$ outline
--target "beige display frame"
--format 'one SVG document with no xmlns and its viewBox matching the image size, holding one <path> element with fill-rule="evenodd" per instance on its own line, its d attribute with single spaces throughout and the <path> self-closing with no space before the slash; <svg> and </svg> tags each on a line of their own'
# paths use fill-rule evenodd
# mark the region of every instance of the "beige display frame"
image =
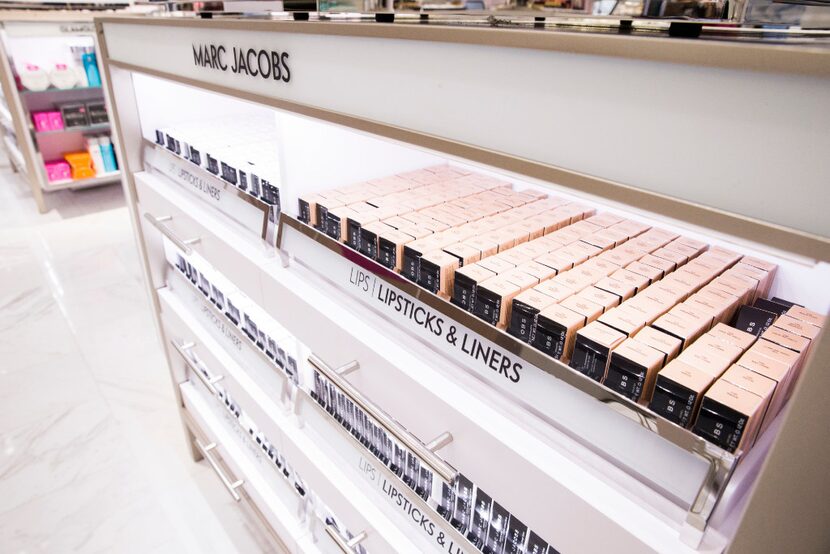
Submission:
<svg viewBox="0 0 830 554">
<path fill-rule="evenodd" d="M 510 171 L 629 205 L 776 249 L 825 262 L 830 261 L 830 239 L 733 213 L 565 169 L 418 132 L 288 101 L 273 98 L 109 59 L 103 24 L 132 24 L 238 30 L 387 38 L 546 50 L 730 69 L 830 77 L 830 50 L 820 47 L 779 45 L 768 45 L 758 42 L 697 41 L 581 33 L 535 33 L 522 30 L 391 24 L 232 19 L 146 18 L 119 16 L 96 18 L 108 87 L 110 67 L 139 72 L 299 114 Z M 830 530 L 826 529 L 823 508 L 830 486 L 821 476 L 821 461 L 830 451 L 823 422 L 830 416 L 830 408 L 816 396 L 830 384 L 830 377 L 823 367 L 830 358 L 830 337 L 822 333 L 804 367 L 800 383 L 792 397 L 789 410 L 764 465 L 743 520 L 739 524 L 730 552 L 823 551 L 830 543 Z M 731 469 L 714 466 L 710 482 L 704 486 L 698 501 L 708 504 L 713 502 L 710 487 L 720 488 Z M 130 159 L 128 153 L 121 155 L 128 173 L 124 184 L 135 208 L 136 193 L 131 171 L 141 167 L 140 159 Z M 712 505 L 694 508 L 688 524 L 703 530 Z M 143 236 L 139 239 L 146 269 L 149 273 Z M 774 512 L 778 524 L 770 526 L 768 520 Z M 113 117 L 120 117 L 114 106 Z"/>
</svg>

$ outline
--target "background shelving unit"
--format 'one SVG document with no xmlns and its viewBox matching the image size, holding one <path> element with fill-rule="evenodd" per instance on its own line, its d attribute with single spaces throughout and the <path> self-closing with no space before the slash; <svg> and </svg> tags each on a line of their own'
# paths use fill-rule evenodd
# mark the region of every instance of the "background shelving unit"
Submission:
<svg viewBox="0 0 830 554">
<path fill-rule="evenodd" d="M 11 42 L 22 38 L 28 41 L 55 41 L 64 37 L 69 41 L 84 41 L 97 50 L 97 38 L 95 34 L 91 11 L 74 11 L 47 9 L 33 3 L 32 10 L 18 10 L 0 11 L 0 23 L 3 39 L 0 43 L 0 76 L 5 104 L 0 111 L 0 120 L 4 133 L 4 145 L 15 168 L 25 176 L 41 214 L 48 210 L 46 193 L 59 190 L 93 187 L 119 182 L 121 170 L 87 179 L 48 181 L 44 162 L 62 158 L 64 153 L 85 150 L 83 139 L 85 135 L 110 132 L 110 123 L 54 131 L 36 132 L 32 123 L 31 112 L 45 109 L 54 109 L 55 103 L 64 102 L 103 100 L 109 108 L 106 86 L 87 86 L 64 89 L 50 88 L 40 91 L 21 89 L 15 81 L 14 75 Z M 101 3 L 99 9 L 116 8 L 122 5 Z"/>
</svg>

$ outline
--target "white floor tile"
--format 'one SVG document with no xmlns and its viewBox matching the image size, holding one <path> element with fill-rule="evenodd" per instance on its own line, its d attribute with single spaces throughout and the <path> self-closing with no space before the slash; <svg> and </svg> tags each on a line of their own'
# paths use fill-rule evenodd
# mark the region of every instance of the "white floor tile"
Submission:
<svg viewBox="0 0 830 554">
<path fill-rule="evenodd" d="M 24 183 L 6 167 L 0 167 L 0 552 L 7 553 L 216 553 L 265 551 L 265 546 L 206 464 L 192 462 L 175 405 L 173 388 L 151 315 L 149 299 L 143 287 L 140 264 L 121 190 L 118 186 L 46 195 L 50 211 L 40 215 Z"/>
</svg>

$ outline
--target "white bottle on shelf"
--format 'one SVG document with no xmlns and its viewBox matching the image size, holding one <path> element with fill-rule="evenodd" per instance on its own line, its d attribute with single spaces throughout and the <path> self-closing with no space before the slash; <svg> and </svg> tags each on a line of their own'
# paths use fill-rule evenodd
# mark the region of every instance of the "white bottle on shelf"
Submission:
<svg viewBox="0 0 830 554">
<path fill-rule="evenodd" d="M 105 165 L 101 151 L 99 139 L 93 136 L 90 136 L 85 138 L 86 147 L 92 159 L 93 164 L 97 177 L 105 173 Z"/>
</svg>

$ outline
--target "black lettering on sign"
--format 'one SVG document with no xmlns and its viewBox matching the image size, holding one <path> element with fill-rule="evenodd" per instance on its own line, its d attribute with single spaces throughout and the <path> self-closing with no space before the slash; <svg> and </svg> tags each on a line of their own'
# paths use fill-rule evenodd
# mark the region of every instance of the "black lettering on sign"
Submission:
<svg viewBox="0 0 830 554">
<path fill-rule="evenodd" d="M 251 48 L 244 49 L 235 46 L 230 49 L 231 59 L 230 66 L 226 61 L 225 57 L 228 52 L 227 46 L 219 44 L 192 44 L 193 61 L 196 66 L 213 70 L 254 77 L 286 83 L 290 82 L 291 72 L 288 63 L 289 53 L 275 50 Z"/>
</svg>

